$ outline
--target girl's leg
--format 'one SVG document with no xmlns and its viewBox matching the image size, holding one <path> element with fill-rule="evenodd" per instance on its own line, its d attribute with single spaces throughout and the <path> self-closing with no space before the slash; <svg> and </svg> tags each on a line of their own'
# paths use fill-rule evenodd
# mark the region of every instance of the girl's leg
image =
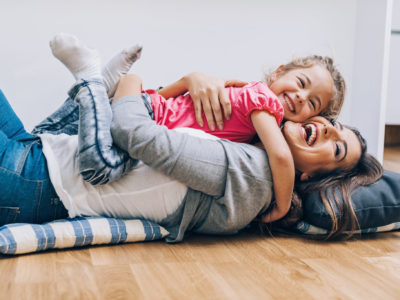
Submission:
<svg viewBox="0 0 400 300">
<path fill-rule="evenodd" d="M 93 185 L 106 183 L 118 179 L 127 171 L 136 165 L 137 161 L 129 158 L 128 154 L 113 145 L 110 129 L 112 118 L 112 114 L 107 93 L 101 78 L 100 71 L 100 60 L 96 51 L 88 48 L 82 44 L 76 37 L 68 35 L 60 35 L 51 41 L 51 45 L 53 53 L 71 72 L 78 81 L 76 85 L 69 92 L 70 98 L 79 103 L 78 158 L 78 164 L 80 172 L 84 179 Z M 80 78 L 91 78 L 90 80 L 78 79 Z"/>
</svg>

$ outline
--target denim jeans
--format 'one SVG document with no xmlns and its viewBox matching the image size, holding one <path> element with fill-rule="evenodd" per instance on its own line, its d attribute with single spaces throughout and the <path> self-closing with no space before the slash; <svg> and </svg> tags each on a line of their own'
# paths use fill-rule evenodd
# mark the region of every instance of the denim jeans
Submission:
<svg viewBox="0 0 400 300">
<path fill-rule="evenodd" d="M 128 154 L 114 145 L 111 133 L 112 112 L 106 90 L 101 79 L 91 79 L 89 80 L 80 80 L 73 86 L 69 92 L 69 97 L 79 104 L 78 155 L 77 157 L 79 170 L 84 180 L 94 185 L 105 184 L 118 179 L 133 168 L 138 162 L 138 160 L 130 158 Z"/>
<path fill-rule="evenodd" d="M 22 123 L 11 107 L 1 90 L 0 91 L 0 225 L 16 222 L 22 222 L 39 223 L 67 217 L 67 211 L 58 197 L 54 189 L 50 180 L 45 157 L 43 153 L 40 138 L 26 132 Z"/>
</svg>

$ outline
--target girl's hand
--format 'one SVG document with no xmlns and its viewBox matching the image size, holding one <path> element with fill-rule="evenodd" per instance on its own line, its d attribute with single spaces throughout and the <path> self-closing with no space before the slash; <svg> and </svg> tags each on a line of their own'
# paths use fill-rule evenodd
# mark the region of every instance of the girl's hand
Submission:
<svg viewBox="0 0 400 300">
<path fill-rule="evenodd" d="M 208 125 L 211 130 L 215 130 L 215 122 L 221 131 L 224 125 L 222 114 L 222 110 L 226 120 L 229 120 L 231 116 L 231 102 L 225 90 L 225 87 L 240 87 L 244 86 L 248 83 L 246 82 L 235 80 L 228 80 L 212 77 L 198 72 L 194 72 L 187 75 L 183 78 L 186 86 L 193 100 L 196 120 L 201 127 L 204 127 L 202 115 L 202 111 L 204 111 Z"/>
<path fill-rule="evenodd" d="M 282 209 L 275 203 L 271 211 L 262 217 L 262 222 L 266 223 L 270 223 L 278 220 L 284 217 L 289 211 L 290 207 L 289 205 L 289 208 L 285 207 Z"/>
</svg>

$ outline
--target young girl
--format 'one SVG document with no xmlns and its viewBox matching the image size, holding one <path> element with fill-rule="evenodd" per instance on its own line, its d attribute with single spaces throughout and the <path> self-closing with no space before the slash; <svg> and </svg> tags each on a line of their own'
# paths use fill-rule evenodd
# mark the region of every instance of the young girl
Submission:
<svg viewBox="0 0 400 300">
<path fill-rule="evenodd" d="M 142 96 L 157 124 L 165 125 L 169 128 L 188 127 L 201 129 L 218 137 L 240 142 L 250 142 L 257 132 L 268 154 L 273 176 L 276 205 L 263 219 L 270 222 L 280 219 L 288 212 L 294 184 L 294 164 L 289 148 L 282 135 L 279 126 L 283 118 L 299 122 L 321 113 L 330 116 L 337 114 L 343 101 L 344 81 L 332 64 L 332 60 L 316 56 L 297 60 L 285 66 L 279 67 L 268 79 L 268 83 L 254 82 L 240 88 L 231 87 L 227 90 L 233 106 L 231 119 L 226 124 L 224 129 L 215 131 L 207 127 L 201 127 L 196 124 L 193 104 L 190 95 L 182 95 L 171 101 L 165 99 L 185 92 L 183 82 L 179 81 L 157 92 L 150 90 Z M 70 91 L 71 99 L 79 99 L 80 109 L 79 148 L 79 165 L 82 176 L 92 184 L 103 184 L 118 178 L 135 164 L 135 160 L 128 160 L 125 154 L 113 146 L 109 130 L 112 118 L 107 99 L 100 97 L 85 97 L 75 91 L 86 85 L 84 79 L 81 86 Z M 100 62 L 97 52 L 82 45 L 76 37 L 68 35 L 58 35 L 51 41 L 51 47 L 55 56 L 68 67 L 77 80 L 81 78 L 89 79 L 98 78 L 101 90 Z M 134 74 L 121 79 L 113 99 L 117 99 L 129 95 L 141 95 L 141 79 Z M 309 145 L 313 144 L 317 137 L 315 126 L 309 125 L 302 129 L 304 138 Z M 102 95 L 94 92 L 90 95 Z"/>
</svg>

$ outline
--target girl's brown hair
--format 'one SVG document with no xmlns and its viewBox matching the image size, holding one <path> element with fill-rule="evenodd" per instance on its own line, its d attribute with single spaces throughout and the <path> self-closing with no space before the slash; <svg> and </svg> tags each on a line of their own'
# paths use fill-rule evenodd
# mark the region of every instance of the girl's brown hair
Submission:
<svg viewBox="0 0 400 300">
<path fill-rule="evenodd" d="M 343 77 L 335 65 L 333 59 L 329 57 L 325 56 L 312 55 L 310 56 L 296 58 L 287 64 L 282 66 L 276 74 L 278 77 L 292 70 L 302 68 L 308 68 L 312 67 L 317 64 L 318 64 L 327 69 L 327 71 L 331 74 L 334 84 L 334 88 L 333 95 L 326 108 L 322 111 L 321 111 L 320 115 L 329 119 L 335 119 L 337 118 L 342 107 L 344 101 L 346 88 L 345 81 Z M 266 80 L 269 86 L 271 83 L 271 74 L 266 75 Z"/>
</svg>

